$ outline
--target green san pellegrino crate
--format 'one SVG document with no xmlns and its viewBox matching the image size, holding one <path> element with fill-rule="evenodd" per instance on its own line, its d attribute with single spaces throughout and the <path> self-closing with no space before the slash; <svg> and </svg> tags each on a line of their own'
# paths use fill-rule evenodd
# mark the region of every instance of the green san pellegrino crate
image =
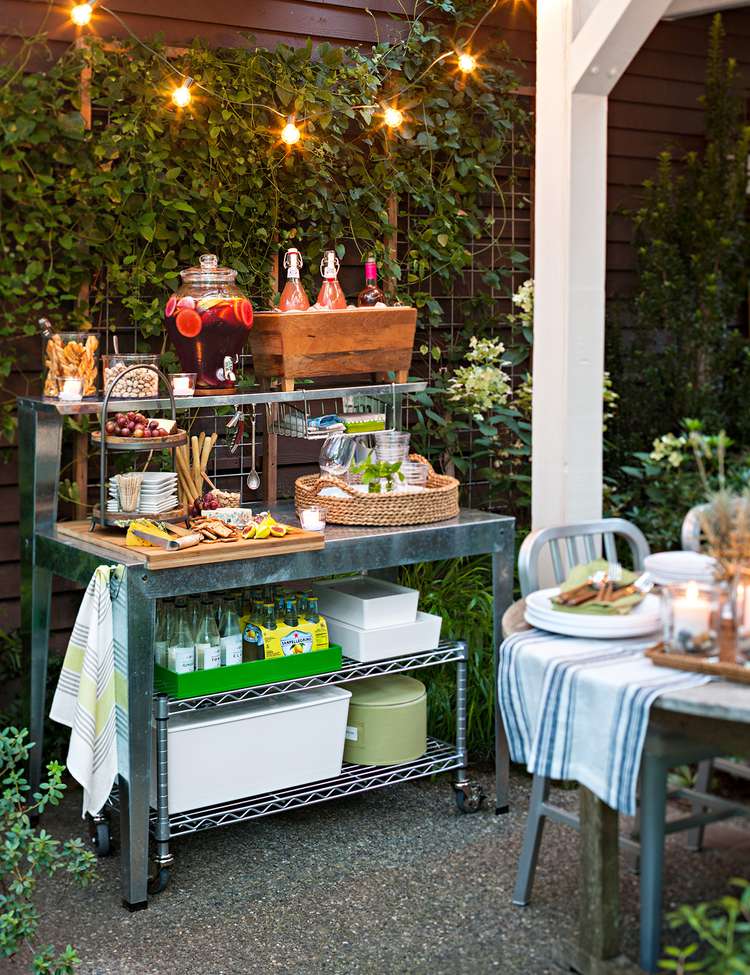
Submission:
<svg viewBox="0 0 750 975">
<path fill-rule="evenodd" d="M 338 671 L 342 665 L 342 648 L 333 643 L 328 649 L 293 655 L 180 674 L 175 673 L 157 664 L 154 665 L 154 680 L 156 691 L 170 695 L 174 699 L 183 699 L 208 695 Z"/>
</svg>

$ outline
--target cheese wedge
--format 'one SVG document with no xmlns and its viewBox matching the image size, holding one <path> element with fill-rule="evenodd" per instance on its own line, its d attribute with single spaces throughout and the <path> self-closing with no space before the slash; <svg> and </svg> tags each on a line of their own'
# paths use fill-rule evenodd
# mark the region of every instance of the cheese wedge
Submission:
<svg viewBox="0 0 750 975">
<path fill-rule="evenodd" d="M 126 546 L 139 547 L 151 547 L 159 543 L 153 543 L 142 537 L 142 535 L 151 535 L 156 538 L 167 539 L 171 538 L 167 531 L 156 522 L 149 519 L 138 519 L 130 523 L 126 537 Z M 135 534 L 133 529 L 138 529 L 141 533 L 141 537 Z"/>
</svg>

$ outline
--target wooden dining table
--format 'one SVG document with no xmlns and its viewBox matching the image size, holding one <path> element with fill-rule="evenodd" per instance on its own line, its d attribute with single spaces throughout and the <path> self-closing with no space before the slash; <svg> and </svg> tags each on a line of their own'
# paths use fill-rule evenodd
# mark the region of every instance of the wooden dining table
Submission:
<svg viewBox="0 0 750 975">
<path fill-rule="evenodd" d="M 661 897 L 667 800 L 666 769 L 658 766 L 658 742 L 684 743 L 686 755 L 702 753 L 702 757 L 727 756 L 750 759 L 750 685 L 716 680 L 702 686 L 662 694 L 651 708 L 647 738 L 642 761 L 642 773 L 646 770 L 650 782 L 641 789 L 640 841 L 641 851 L 641 925 L 647 927 L 646 938 L 641 938 L 641 957 L 658 942 L 661 926 Z M 580 850 L 581 873 L 578 938 L 566 948 L 566 956 L 571 968 L 582 975 L 625 975 L 642 971 L 622 955 L 619 877 L 619 814 L 586 788 L 579 786 Z M 507 610 L 502 622 L 503 636 L 530 628 L 524 619 L 524 600 L 519 600 Z"/>
<path fill-rule="evenodd" d="M 618 814 L 587 789 L 580 788 L 581 878 L 580 922 L 577 945 L 572 949 L 571 966 L 582 975 L 615 975 L 620 972 L 638 971 L 626 963 L 621 954 L 618 839 Z M 750 686 L 718 679 L 706 685 L 665 694 L 651 708 L 648 734 L 654 738 L 672 736 L 705 749 L 707 754 L 750 758 Z M 641 791 L 641 895 L 656 877 L 657 897 L 660 902 L 665 828 L 666 782 L 655 781 Z M 648 935 L 653 939 L 659 939 L 658 925 Z M 643 766 L 648 760 L 648 745 L 644 752 Z"/>
</svg>

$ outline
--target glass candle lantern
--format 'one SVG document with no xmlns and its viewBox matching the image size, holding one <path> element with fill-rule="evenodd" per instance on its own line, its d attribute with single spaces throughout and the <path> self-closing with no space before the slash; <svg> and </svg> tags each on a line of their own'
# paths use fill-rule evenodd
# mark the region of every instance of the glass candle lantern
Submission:
<svg viewBox="0 0 750 975">
<path fill-rule="evenodd" d="M 196 381 L 197 377 L 197 373 L 173 373 L 169 376 L 173 393 L 176 398 L 183 397 L 191 397 L 195 395 Z"/>
<path fill-rule="evenodd" d="M 80 402 L 84 396 L 85 382 L 83 378 L 60 375 L 52 377 L 51 387 L 59 400 L 70 402 Z"/>
<path fill-rule="evenodd" d="M 721 617 L 721 589 L 717 586 L 691 582 L 666 585 L 663 590 L 663 606 L 664 642 L 667 652 L 707 655 L 717 651 Z"/>
<path fill-rule="evenodd" d="M 326 525 L 326 509 L 321 506 L 309 506 L 299 510 L 299 519 L 303 529 L 309 531 L 315 531 L 324 532 Z"/>
<path fill-rule="evenodd" d="M 737 640 L 737 655 L 739 662 L 750 664 L 750 567 L 742 567 L 737 570 L 734 580 L 734 606 Z"/>
</svg>

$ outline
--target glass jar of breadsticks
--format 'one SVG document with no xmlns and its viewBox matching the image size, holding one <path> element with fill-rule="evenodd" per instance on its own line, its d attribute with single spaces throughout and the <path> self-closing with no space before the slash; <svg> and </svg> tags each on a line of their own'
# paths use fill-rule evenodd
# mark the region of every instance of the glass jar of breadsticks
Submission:
<svg viewBox="0 0 750 975">
<path fill-rule="evenodd" d="M 97 391 L 99 338 L 91 332 L 59 332 L 45 335 L 44 340 L 44 395 L 57 398 L 65 387 L 63 379 L 81 379 L 83 388 L 82 393 L 84 397 L 96 396 Z"/>
</svg>

